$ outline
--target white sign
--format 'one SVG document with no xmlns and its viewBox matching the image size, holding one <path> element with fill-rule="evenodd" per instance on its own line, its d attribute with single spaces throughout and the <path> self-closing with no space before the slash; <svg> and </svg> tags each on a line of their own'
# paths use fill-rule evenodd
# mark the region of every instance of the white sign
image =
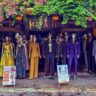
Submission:
<svg viewBox="0 0 96 96">
<path fill-rule="evenodd" d="M 68 65 L 57 65 L 58 78 L 58 83 L 61 84 L 69 83 L 68 68 Z"/>
<path fill-rule="evenodd" d="M 14 66 L 4 66 L 3 73 L 3 85 L 15 85 L 16 75 L 16 67 Z"/>
</svg>

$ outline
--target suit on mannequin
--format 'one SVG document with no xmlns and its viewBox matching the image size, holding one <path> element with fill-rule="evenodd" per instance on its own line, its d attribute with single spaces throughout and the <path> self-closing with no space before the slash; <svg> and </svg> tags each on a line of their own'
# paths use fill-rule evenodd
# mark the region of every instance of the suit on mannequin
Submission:
<svg viewBox="0 0 96 96">
<path fill-rule="evenodd" d="M 83 47 L 84 59 L 85 63 L 84 61 L 86 68 L 87 72 L 88 70 L 88 66 L 87 53 L 87 34 L 85 34 L 83 38 Z"/>
<path fill-rule="evenodd" d="M 43 49 L 44 49 L 44 52 L 43 53 L 44 55 L 43 55 L 45 57 L 46 65 L 45 67 L 46 67 L 46 75 L 48 78 L 54 79 L 54 59 L 56 54 L 56 50 L 55 49 L 57 48 L 55 46 L 56 46 L 56 42 L 54 40 L 52 40 L 52 35 L 51 34 L 49 34 L 48 39 L 47 41 L 45 41 L 45 43 L 44 43 L 44 48 Z M 50 74 L 50 72 L 52 70 L 51 74 Z M 51 67 L 50 67 L 51 66 Z M 51 75 L 51 76 L 50 76 Z"/>
<path fill-rule="evenodd" d="M 30 70 L 29 79 L 33 79 L 38 78 L 38 69 L 39 57 L 41 58 L 40 49 L 39 45 L 36 40 L 37 40 L 35 35 L 34 37 L 33 35 L 33 42 L 30 42 L 29 48 L 29 52 L 30 66 Z"/>
<path fill-rule="evenodd" d="M 58 36 L 60 37 L 57 37 L 56 44 L 56 54 L 57 64 L 62 64 L 62 56 L 63 54 L 62 53 L 63 49 L 62 44 L 63 46 L 62 42 L 63 44 L 62 39 L 62 37 Z"/>
<path fill-rule="evenodd" d="M 93 62 L 92 53 L 93 41 L 91 33 L 89 33 L 89 36 L 87 44 L 87 54 L 88 66 L 88 71 L 89 73 L 93 71 Z"/>
<path fill-rule="evenodd" d="M 77 75 L 77 74 L 78 60 L 80 52 L 80 46 L 78 41 L 76 41 L 76 34 L 72 34 L 72 39 L 69 43 L 68 46 L 68 50 L 69 64 L 69 77 L 71 74 L 71 72 L 72 62 L 74 58 L 75 64 L 74 77 L 75 80 Z"/>
<path fill-rule="evenodd" d="M 67 64 L 67 60 L 68 50 L 68 41 L 69 43 L 68 38 L 68 34 L 66 32 L 65 37 L 65 38 L 62 45 L 63 47 L 62 54 L 63 54 L 62 58 L 63 56 L 63 63 L 66 64 Z"/>
</svg>

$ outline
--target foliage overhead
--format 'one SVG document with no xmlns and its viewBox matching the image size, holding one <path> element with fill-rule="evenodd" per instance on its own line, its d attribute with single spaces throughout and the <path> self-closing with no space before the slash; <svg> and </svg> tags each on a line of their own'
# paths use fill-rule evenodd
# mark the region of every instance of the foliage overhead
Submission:
<svg viewBox="0 0 96 96">
<path fill-rule="evenodd" d="M 69 20 L 74 20 L 76 25 L 81 25 L 82 27 L 86 27 L 86 23 L 88 19 L 88 17 L 90 17 L 94 20 L 96 20 L 96 9 L 95 11 L 96 7 L 96 0 L 48 0 L 44 6 L 42 6 L 39 4 L 37 4 L 37 5 L 33 7 L 33 14 L 36 15 L 40 13 L 46 14 L 50 15 L 55 14 L 63 15 L 63 19 L 62 24 L 66 24 Z"/>
<path fill-rule="evenodd" d="M 69 20 L 71 20 L 75 21 L 76 26 L 77 25 L 81 25 L 82 27 L 86 27 L 87 24 L 86 24 L 88 20 L 88 18 L 92 18 L 92 20 L 96 20 L 96 0 L 46 0 L 48 1 L 44 0 L 37 0 L 39 1 L 35 0 L 11 0 L 13 1 L 17 4 L 14 5 L 19 7 L 16 7 L 16 14 L 23 14 L 25 13 L 21 10 L 25 10 L 27 8 L 32 8 L 32 15 L 36 15 L 35 16 L 39 14 L 39 15 L 43 15 L 47 16 L 45 15 L 49 16 L 53 14 L 58 14 L 63 16 L 62 24 L 64 24 L 68 23 Z M 5 5 L 2 7 L 3 11 L 9 11 L 8 10 L 8 9 Z M 44 5 L 40 4 L 41 1 L 44 1 L 45 2 Z M 4 2 L 9 0 L 3 0 L 0 2 Z M 37 3 L 35 3 L 33 2 L 37 1 Z M 7 4 L 6 6 L 8 6 Z M 5 9 L 7 8 L 7 10 Z M 10 3 L 9 4 L 10 6 Z"/>
</svg>

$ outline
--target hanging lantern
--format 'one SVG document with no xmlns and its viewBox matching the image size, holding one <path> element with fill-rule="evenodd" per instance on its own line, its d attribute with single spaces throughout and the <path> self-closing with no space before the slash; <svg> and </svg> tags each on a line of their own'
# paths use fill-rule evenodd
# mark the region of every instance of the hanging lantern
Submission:
<svg viewBox="0 0 96 96">
<path fill-rule="evenodd" d="M 26 8 L 25 11 L 26 14 L 31 15 L 32 15 L 32 10 L 34 9 L 30 8 Z"/>
<path fill-rule="evenodd" d="M 59 15 L 52 15 L 52 20 L 54 21 L 58 21 L 59 19 Z"/>
<path fill-rule="evenodd" d="M 23 18 L 23 16 L 21 15 L 17 15 L 16 18 L 17 21 L 21 21 Z"/>
</svg>

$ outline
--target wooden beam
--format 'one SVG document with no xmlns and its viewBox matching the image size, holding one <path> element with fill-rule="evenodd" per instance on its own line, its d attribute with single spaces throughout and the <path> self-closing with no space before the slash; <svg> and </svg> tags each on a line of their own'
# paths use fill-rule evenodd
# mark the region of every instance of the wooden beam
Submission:
<svg viewBox="0 0 96 96">
<path fill-rule="evenodd" d="M 69 32 L 83 32 L 87 29 L 81 28 L 63 28 L 60 30 L 64 31 Z"/>
<path fill-rule="evenodd" d="M 20 30 L 16 28 L 12 27 L 0 27 L 0 32 L 13 32 L 20 33 Z"/>
</svg>

